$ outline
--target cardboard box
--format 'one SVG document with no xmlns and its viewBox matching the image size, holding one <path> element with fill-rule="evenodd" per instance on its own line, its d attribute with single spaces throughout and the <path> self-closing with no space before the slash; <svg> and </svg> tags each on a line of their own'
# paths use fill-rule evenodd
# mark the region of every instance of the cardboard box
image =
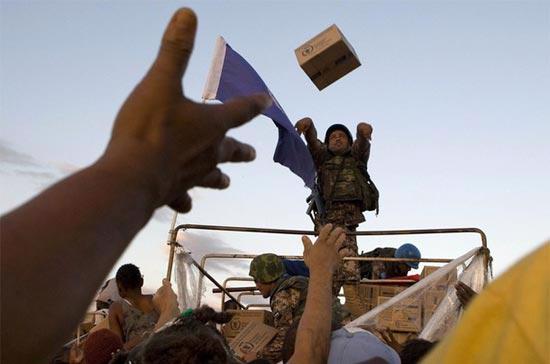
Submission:
<svg viewBox="0 0 550 364">
<path fill-rule="evenodd" d="M 433 285 L 432 285 L 431 289 L 444 290 L 446 291 L 449 285 L 454 285 L 457 280 L 457 273 L 455 269 L 439 280 Z M 421 279 L 425 278 L 441 267 L 434 266 L 424 266 L 421 275 Z"/>
<path fill-rule="evenodd" d="M 400 302 L 383 311 L 378 315 L 376 323 L 378 328 L 382 329 L 387 328 L 391 330 L 405 332 L 420 332 L 422 328 L 422 309 L 421 304 L 418 300 L 412 299 L 405 299 Z M 378 303 L 379 305 L 384 303 L 391 299 L 390 297 L 378 297 Z"/>
<path fill-rule="evenodd" d="M 231 339 L 239 335 L 244 328 L 251 322 L 261 323 L 269 326 L 273 326 L 273 317 L 271 312 L 266 310 L 230 310 L 226 311 L 233 314 L 232 319 L 226 324 L 222 327 L 222 331 L 225 337 Z"/>
<path fill-rule="evenodd" d="M 353 48 L 336 25 L 333 25 L 328 28 L 296 49 L 295 53 L 300 66 L 317 87 L 320 90 L 331 84 L 361 65 Z"/>
<path fill-rule="evenodd" d="M 401 292 L 407 288 L 402 286 L 381 285 L 360 283 L 358 287 L 358 294 L 365 313 L 378 305 L 378 298 L 382 296 L 383 297 L 393 297 Z"/>
<path fill-rule="evenodd" d="M 259 322 L 252 321 L 247 324 L 235 338 L 231 340 L 230 346 L 236 356 L 242 359 L 249 353 L 256 353 L 260 351 L 274 338 L 277 333 L 277 329 Z"/>
</svg>

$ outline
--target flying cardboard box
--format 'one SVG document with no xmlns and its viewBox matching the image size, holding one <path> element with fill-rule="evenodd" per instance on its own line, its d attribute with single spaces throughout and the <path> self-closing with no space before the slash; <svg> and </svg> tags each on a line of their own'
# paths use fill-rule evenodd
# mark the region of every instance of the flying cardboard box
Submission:
<svg viewBox="0 0 550 364">
<path fill-rule="evenodd" d="M 227 312 L 233 314 L 233 316 L 229 322 L 223 326 L 222 331 L 225 337 L 229 339 L 234 338 L 239 335 L 250 322 L 262 323 L 269 326 L 273 326 L 273 317 L 271 312 L 266 310 L 227 310 Z"/>
<path fill-rule="evenodd" d="M 258 353 L 274 338 L 277 333 L 277 329 L 275 328 L 256 321 L 250 321 L 235 338 L 231 340 L 230 346 L 236 356 L 242 359 L 250 353 Z"/>
<path fill-rule="evenodd" d="M 336 25 L 333 25 L 328 28 L 313 38 L 296 49 L 295 53 L 300 66 L 317 87 L 320 91 L 361 65 L 356 53 L 353 48 Z"/>
</svg>

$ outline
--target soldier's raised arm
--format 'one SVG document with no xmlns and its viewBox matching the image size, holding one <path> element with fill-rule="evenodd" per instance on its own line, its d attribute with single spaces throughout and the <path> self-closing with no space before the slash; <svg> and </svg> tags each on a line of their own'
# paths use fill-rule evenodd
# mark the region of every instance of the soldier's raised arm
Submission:
<svg viewBox="0 0 550 364">
<path fill-rule="evenodd" d="M 311 118 L 306 117 L 299 120 L 295 125 L 295 127 L 300 135 L 303 133 L 305 137 L 309 149 L 313 152 L 317 151 L 318 149 L 322 147 L 322 143 L 318 140 L 317 133 L 316 129 L 313 122 Z"/>
<path fill-rule="evenodd" d="M 370 150 L 372 134 L 373 129 L 371 125 L 364 122 L 360 122 L 357 126 L 357 130 L 356 139 L 353 144 L 352 149 L 353 153 L 358 157 L 364 161 L 368 161 L 370 154 Z"/>
</svg>

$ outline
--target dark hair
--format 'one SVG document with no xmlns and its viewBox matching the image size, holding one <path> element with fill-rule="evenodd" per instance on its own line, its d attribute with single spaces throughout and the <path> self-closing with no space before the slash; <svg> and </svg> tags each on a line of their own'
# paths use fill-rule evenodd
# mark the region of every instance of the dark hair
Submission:
<svg viewBox="0 0 550 364">
<path fill-rule="evenodd" d="M 414 364 L 419 363 L 424 356 L 438 343 L 436 342 L 432 342 L 422 339 L 411 339 L 404 343 L 403 348 L 400 353 L 401 363 L 404 364 Z"/>
<path fill-rule="evenodd" d="M 230 310 L 238 310 L 241 308 L 237 302 L 231 299 L 224 302 L 223 307 L 223 311 Z"/>
<path fill-rule="evenodd" d="M 134 289 L 141 288 L 143 282 L 142 278 L 141 273 L 138 267 L 132 264 L 125 264 L 120 267 L 117 271 L 116 276 L 116 281 L 122 286 L 127 289 Z"/>
<path fill-rule="evenodd" d="M 178 318 L 173 325 L 169 326 L 155 334 L 125 357 L 120 359 L 119 363 L 126 362 L 131 359 L 133 362 L 147 364 L 191 364 L 238 363 L 233 359 L 223 335 L 208 323 L 226 323 L 232 318 L 230 314 L 217 312 L 208 306 L 202 306 L 187 316 Z"/>
</svg>

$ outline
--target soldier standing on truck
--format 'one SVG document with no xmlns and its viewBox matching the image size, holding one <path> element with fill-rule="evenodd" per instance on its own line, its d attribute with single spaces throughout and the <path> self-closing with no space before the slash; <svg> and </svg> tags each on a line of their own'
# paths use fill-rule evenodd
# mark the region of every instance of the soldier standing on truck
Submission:
<svg viewBox="0 0 550 364">
<path fill-rule="evenodd" d="M 316 130 L 312 120 L 306 117 L 298 121 L 295 126 L 299 134 L 303 133 L 317 170 L 316 191 L 321 198 L 323 206 L 317 206 L 314 224 L 317 231 L 323 224 L 330 223 L 345 228 L 347 232 L 355 232 L 359 223 L 365 221 L 363 211 L 378 211 L 378 192 L 367 171 L 367 163 L 369 159 L 372 133 L 373 129 L 370 124 L 362 122 L 357 125 L 357 133 L 355 142 L 347 127 L 341 124 L 335 124 L 329 127 L 325 135 L 324 142 L 318 140 Z M 360 280 L 358 264 L 354 261 L 346 261 L 336 270 L 332 294 L 337 295 L 345 281 L 351 282 Z M 340 257 L 354 257 L 358 256 L 356 237 L 348 234 L 339 251 Z M 352 314 L 357 315 L 353 306 L 359 306 L 359 299 L 355 284 L 344 284 L 346 303 Z"/>
</svg>

